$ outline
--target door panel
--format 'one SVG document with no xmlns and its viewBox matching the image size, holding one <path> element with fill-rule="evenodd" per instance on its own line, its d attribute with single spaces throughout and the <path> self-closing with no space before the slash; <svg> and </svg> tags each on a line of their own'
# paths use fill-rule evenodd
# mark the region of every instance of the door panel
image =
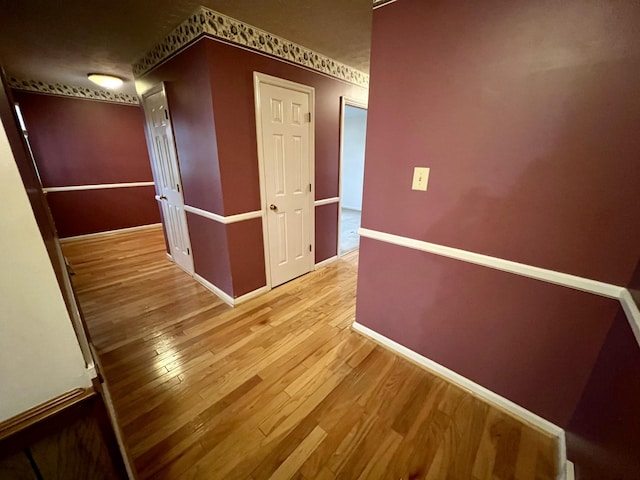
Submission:
<svg viewBox="0 0 640 480">
<path fill-rule="evenodd" d="M 272 286 L 276 286 L 308 272 L 313 268 L 311 208 L 313 208 L 310 178 L 310 159 L 311 124 L 307 116 L 310 111 L 310 94 L 308 93 L 264 83 L 260 83 L 260 120 L 262 132 L 262 155 L 264 166 L 265 199 L 267 204 L 267 225 Z"/>
<path fill-rule="evenodd" d="M 161 90 L 144 97 L 144 106 L 150 143 L 152 147 L 152 159 L 158 191 L 161 201 L 161 205 L 171 256 L 178 265 L 190 274 L 194 273 L 190 244 L 180 180 L 179 169 L 165 92 Z"/>
</svg>

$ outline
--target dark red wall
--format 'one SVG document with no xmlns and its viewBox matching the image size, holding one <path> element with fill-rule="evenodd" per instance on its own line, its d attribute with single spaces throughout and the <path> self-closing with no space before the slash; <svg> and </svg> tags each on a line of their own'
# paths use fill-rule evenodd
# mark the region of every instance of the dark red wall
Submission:
<svg viewBox="0 0 640 480">
<path fill-rule="evenodd" d="M 29 140 L 44 187 L 56 187 L 152 181 L 151 169 L 144 136 L 143 117 L 140 107 L 65 97 L 53 96 L 15 91 L 14 95 L 21 108 L 29 136 Z M 129 187 L 123 188 L 51 193 L 47 196 L 59 235 L 65 237 L 155 223 L 160 221 L 158 209 L 154 198 L 153 187 Z"/>
<path fill-rule="evenodd" d="M 199 41 L 145 76 L 144 84 L 150 87 L 164 81 L 171 116 L 183 190 L 184 204 L 222 215 L 224 211 L 218 156 L 216 129 L 212 104 L 211 77 L 207 46 L 205 42 Z M 229 244 L 226 225 L 188 212 L 187 218 L 192 247 L 195 272 L 233 297 L 234 291 L 229 255 Z"/>
<path fill-rule="evenodd" d="M 159 208 L 154 198 L 155 194 L 155 186 L 143 186 L 141 187 L 59 192 L 51 192 L 46 195 L 56 226 L 58 234 L 61 238 L 151 224 L 160 222 Z"/>
<path fill-rule="evenodd" d="M 13 93 L 23 113 L 31 145 L 44 187 L 134 182 L 153 181 L 144 133 L 144 119 L 139 106 L 109 103 L 67 97 L 53 96 L 18 91 Z"/>
<path fill-rule="evenodd" d="M 224 215 L 222 190 L 220 184 L 220 172 L 216 131 L 216 127 L 212 105 L 211 76 L 207 46 L 206 42 L 199 41 L 153 71 L 145 77 L 145 83 L 152 86 L 164 81 L 169 105 L 177 150 L 185 204 L 217 214 Z"/>
<path fill-rule="evenodd" d="M 336 248 L 338 235 L 338 204 L 334 203 L 316 207 L 315 211 L 316 219 L 315 244 L 315 262 L 318 263 L 324 260 L 332 257 L 337 254 Z"/>
<path fill-rule="evenodd" d="M 229 241 L 229 254 L 233 271 L 233 290 L 235 298 L 267 285 L 264 263 L 264 251 L 261 218 L 257 218 L 230 224 L 226 227 Z"/>
<path fill-rule="evenodd" d="M 212 71 L 213 93 L 213 103 L 216 120 L 216 130 L 224 203 L 225 215 L 261 210 L 255 116 L 253 75 L 254 71 L 315 87 L 315 200 L 338 196 L 340 97 L 345 96 L 365 102 L 368 94 L 365 89 L 259 54 L 211 40 L 205 40 L 209 50 L 209 62 Z M 335 205 L 316 208 L 316 243 L 315 258 L 317 262 L 336 255 L 337 235 L 337 215 Z M 235 247 L 230 250 L 233 273 L 242 271 L 243 278 L 252 279 L 264 278 L 264 262 L 262 242 L 246 239 L 244 248 Z M 255 262 L 248 266 L 245 257 L 251 248 Z"/>
<path fill-rule="evenodd" d="M 568 455 L 577 465 L 577 477 L 581 480 L 617 480 L 621 479 L 636 480 L 640 477 L 640 411 L 637 406 L 640 396 L 640 350 L 623 311 L 620 307 L 604 343 L 581 399 L 567 429 L 568 447 Z"/>
<path fill-rule="evenodd" d="M 187 219 L 193 256 L 195 272 L 202 277 L 231 296 L 234 292 L 233 288 L 226 229 L 226 225 L 192 213 L 187 212 Z"/>
<path fill-rule="evenodd" d="M 366 102 L 367 90 L 252 52 L 209 39 L 202 39 L 144 77 L 143 83 L 148 87 L 164 80 L 171 112 L 186 204 L 225 216 L 261 210 L 254 99 L 253 72 L 257 71 L 315 87 L 315 200 L 338 196 L 340 97 L 345 96 Z M 196 272 L 235 298 L 266 285 L 262 227 L 259 219 L 212 227 L 207 224 L 216 221 L 189 214 L 189 222 Z M 316 263 L 337 254 L 337 207 L 333 205 L 316 208 Z M 220 257 L 229 254 L 230 269 L 225 274 Z M 213 235 L 192 229 L 216 230 L 219 234 Z"/>
<path fill-rule="evenodd" d="M 315 87 L 315 200 L 338 196 L 340 96 L 346 96 L 362 101 L 367 101 L 367 91 L 362 88 L 259 54 L 211 40 L 206 40 L 210 50 L 210 61 L 213 77 L 213 101 L 217 124 L 216 128 L 225 202 L 225 216 L 260 209 L 259 184 L 253 78 L 254 71 Z M 323 224 L 316 228 L 325 228 Z"/>
<path fill-rule="evenodd" d="M 561 426 L 567 425 L 584 388 L 619 305 L 618 301 L 500 271 L 361 237 L 356 318 L 358 322 L 441 364 Z"/>
<path fill-rule="evenodd" d="M 640 257 L 640 222 L 632 206 L 637 200 L 640 111 L 640 99 L 635 82 L 640 72 L 640 3 L 624 1 L 599 2 L 569 1 L 508 2 L 490 1 L 482 8 L 472 2 L 428 2 L 403 0 L 374 12 L 369 131 L 363 222 L 366 227 L 616 284 L 626 286 Z M 425 193 L 410 190 L 413 166 L 431 167 L 429 190 Z M 399 212 L 420 212 L 410 220 Z"/>
<path fill-rule="evenodd" d="M 402 0 L 374 11 L 371 73 L 362 226 L 624 286 L 631 284 L 640 254 L 640 220 L 634 213 L 640 179 L 640 134 L 640 101 L 635 80 L 640 74 L 640 5 L 636 2 L 539 1 L 438 2 Z M 357 308 L 357 321 L 477 382 L 566 428 L 576 408 L 580 408 L 592 388 L 603 388 L 596 373 L 602 349 L 626 348 L 636 340 L 627 332 L 607 337 L 619 309 L 617 301 L 364 238 L 361 242 Z M 617 398 L 603 399 L 599 407 L 637 425 L 636 417 Z M 412 170 L 417 166 L 431 167 L 428 192 L 411 191 Z M 618 360 L 635 372 L 639 364 L 634 354 Z"/>
</svg>

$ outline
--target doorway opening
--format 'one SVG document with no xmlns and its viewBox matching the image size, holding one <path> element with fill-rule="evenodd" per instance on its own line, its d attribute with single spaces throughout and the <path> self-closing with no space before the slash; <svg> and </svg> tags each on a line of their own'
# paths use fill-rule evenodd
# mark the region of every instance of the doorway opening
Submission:
<svg viewBox="0 0 640 480">
<path fill-rule="evenodd" d="M 338 251 L 339 256 L 355 250 L 359 247 L 359 238 L 358 231 L 361 221 L 363 183 L 367 114 L 367 105 L 344 97 L 342 98 L 341 119 L 340 175 L 340 189 Z"/>
</svg>

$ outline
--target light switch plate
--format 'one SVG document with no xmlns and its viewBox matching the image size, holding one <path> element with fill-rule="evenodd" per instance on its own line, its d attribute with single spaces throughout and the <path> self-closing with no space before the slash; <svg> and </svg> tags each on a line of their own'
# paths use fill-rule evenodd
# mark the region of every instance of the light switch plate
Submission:
<svg viewBox="0 0 640 480">
<path fill-rule="evenodd" d="M 430 168 L 424 167 L 415 167 L 414 170 L 412 185 L 412 190 L 426 191 L 428 183 Z"/>
</svg>

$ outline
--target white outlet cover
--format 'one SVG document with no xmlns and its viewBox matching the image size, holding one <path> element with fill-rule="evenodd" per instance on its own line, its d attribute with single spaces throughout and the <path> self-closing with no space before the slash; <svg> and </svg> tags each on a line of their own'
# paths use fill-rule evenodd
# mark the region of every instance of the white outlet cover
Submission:
<svg viewBox="0 0 640 480">
<path fill-rule="evenodd" d="M 428 183 L 430 168 L 426 167 L 415 167 L 414 170 L 412 185 L 412 190 L 426 191 Z"/>
</svg>

